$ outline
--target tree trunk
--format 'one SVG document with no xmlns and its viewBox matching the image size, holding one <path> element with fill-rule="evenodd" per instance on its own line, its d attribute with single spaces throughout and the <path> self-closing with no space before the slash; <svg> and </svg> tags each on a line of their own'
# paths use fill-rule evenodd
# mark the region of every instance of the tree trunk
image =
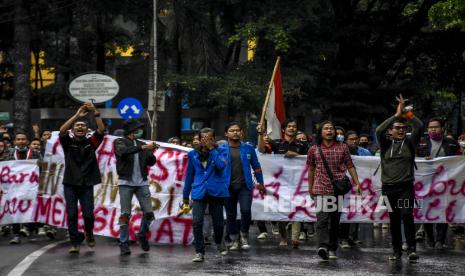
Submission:
<svg viewBox="0 0 465 276">
<path fill-rule="evenodd" d="M 14 42 L 14 49 L 13 53 L 14 67 L 14 104 L 13 109 L 14 125 L 15 131 L 23 131 L 29 134 L 30 128 L 30 99 L 31 95 L 30 74 L 31 61 L 30 46 L 30 27 L 25 19 L 27 16 L 27 12 L 24 4 L 25 0 L 15 0 Z"/>
</svg>

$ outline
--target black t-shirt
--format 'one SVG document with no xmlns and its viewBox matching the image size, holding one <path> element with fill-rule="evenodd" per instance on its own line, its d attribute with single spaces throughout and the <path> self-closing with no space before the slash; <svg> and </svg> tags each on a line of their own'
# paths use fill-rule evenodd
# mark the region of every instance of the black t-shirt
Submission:
<svg viewBox="0 0 465 276">
<path fill-rule="evenodd" d="M 244 183 L 244 175 L 242 165 L 240 150 L 240 147 L 230 147 L 231 165 L 231 180 L 230 187 L 234 189 L 240 189 Z"/>
<path fill-rule="evenodd" d="M 103 140 L 103 135 L 95 131 L 93 135 L 87 138 L 81 140 L 77 140 L 70 137 L 68 133 L 59 135 L 59 139 L 63 149 L 65 158 L 65 170 L 63 182 L 64 185 L 79 186 L 90 186 L 101 183 L 101 179 L 100 172 L 95 152 Z"/>
<path fill-rule="evenodd" d="M 287 141 L 283 139 L 282 140 L 278 139 L 276 140 L 272 140 L 269 144 L 271 152 L 275 154 L 284 154 L 288 151 L 292 151 L 297 153 L 300 155 L 306 155 L 308 151 L 309 147 L 308 143 L 306 142 L 302 142 L 295 140 L 290 143 Z"/>
</svg>

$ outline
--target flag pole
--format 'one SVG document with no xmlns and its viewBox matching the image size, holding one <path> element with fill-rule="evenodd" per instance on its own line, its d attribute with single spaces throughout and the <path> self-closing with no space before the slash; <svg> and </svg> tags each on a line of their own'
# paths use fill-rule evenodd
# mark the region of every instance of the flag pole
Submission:
<svg viewBox="0 0 465 276">
<path fill-rule="evenodd" d="M 263 107 L 260 119 L 260 121 L 259 121 L 263 128 L 263 125 L 265 117 L 266 110 L 269 102 L 271 90 L 272 90 L 273 85 L 277 69 L 280 63 L 280 56 L 278 56 L 275 64 L 271 80 L 269 86 L 266 98 Z"/>
</svg>

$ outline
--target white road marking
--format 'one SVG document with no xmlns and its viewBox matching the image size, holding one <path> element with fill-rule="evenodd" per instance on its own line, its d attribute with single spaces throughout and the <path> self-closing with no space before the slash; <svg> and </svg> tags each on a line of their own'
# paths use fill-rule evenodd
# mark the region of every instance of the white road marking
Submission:
<svg viewBox="0 0 465 276">
<path fill-rule="evenodd" d="M 9 272 L 7 276 L 19 276 L 23 275 L 26 270 L 31 266 L 33 262 L 50 249 L 62 243 L 66 242 L 66 239 L 65 241 L 61 241 L 52 243 L 41 248 L 33 252 L 27 256 L 17 265 Z"/>
</svg>

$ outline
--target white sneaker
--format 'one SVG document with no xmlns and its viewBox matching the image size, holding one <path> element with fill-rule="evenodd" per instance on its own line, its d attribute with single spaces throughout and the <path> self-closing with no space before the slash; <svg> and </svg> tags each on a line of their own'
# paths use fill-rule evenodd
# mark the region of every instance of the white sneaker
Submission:
<svg viewBox="0 0 465 276">
<path fill-rule="evenodd" d="M 228 250 L 226 246 L 223 245 L 225 244 L 217 244 L 217 249 L 218 253 L 222 256 L 226 256 L 228 254 Z"/>
<path fill-rule="evenodd" d="M 238 240 L 237 240 L 233 241 L 233 242 L 230 248 L 228 249 L 232 251 L 237 251 L 239 248 L 239 244 Z"/>
<path fill-rule="evenodd" d="M 272 234 L 276 236 L 280 235 L 279 234 L 279 229 L 276 227 L 272 226 Z"/>
<path fill-rule="evenodd" d="M 22 227 L 20 230 L 20 234 L 25 237 L 28 237 L 30 234 L 29 230 L 25 227 Z"/>
<path fill-rule="evenodd" d="M 258 239 L 262 240 L 267 239 L 268 236 L 267 232 L 262 232 L 264 233 L 260 233 L 257 237 L 257 239 Z"/>
<path fill-rule="evenodd" d="M 387 223 L 383 223 L 382 225 L 382 229 L 389 229 L 389 224 Z"/>
<path fill-rule="evenodd" d="M 351 247 L 351 245 L 347 242 L 349 241 L 343 240 L 340 245 L 341 245 L 341 248 L 346 249 L 352 248 Z"/>
<path fill-rule="evenodd" d="M 196 253 L 195 257 L 192 260 L 192 262 L 203 262 L 204 260 L 204 255 L 201 253 Z"/>
<path fill-rule="evenodd" d="M 45 236 L 46 234 L 45 228 L 44 227 L 40 227 L 38 230 L 38 235 L 41 236 Z"/>
<path fill-rule="evenodd" d="M 304 232 L 300 232 L 299 239 L 301 241 L 307 240 L 306 239 L 306 233 Z"/>
<path fill-rule="evenodd" d="M 250 249 L 250 246 L 246 237 L 241 237 L 241 249 L 246 250 Z"/>
<path fill-rule="evenodd" d="M 329 251 L 329 259 L 330 259 L 334 260 L 338 258 L 335 251 Z"/>
<path fill-rule="evenodd" d="M 17 244 L 21 243 L 21 240 L 19 235 L 15 235 L 12 240 L 11 239 L 9 243 L 12 244 Z"/>
</svg>

